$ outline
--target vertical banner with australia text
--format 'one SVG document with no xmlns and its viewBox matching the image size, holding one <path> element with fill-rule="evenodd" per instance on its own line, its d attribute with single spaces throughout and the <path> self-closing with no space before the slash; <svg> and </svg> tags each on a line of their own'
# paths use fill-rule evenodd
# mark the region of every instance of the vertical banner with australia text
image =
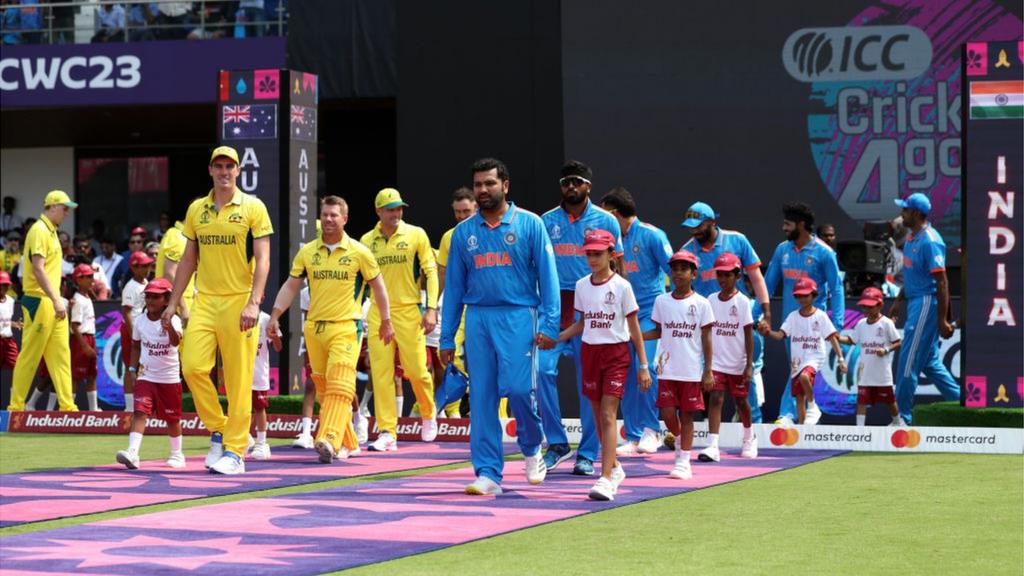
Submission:
<svg viewBox="0 0 1024 576">
<path fill-rule="evenodd" d="M 1020 324 L 1024 295 L 1024 251 L 1021 244 L 1024 239 L 1022 192 L 1024 183 L 1024 42 L 1018 40 L 1003 42 L 968 42 L 963 51 L 964 81 L 963 85 L 965 166 L 963 196 L 966 200 L 963 221 L 966 255 L 963 273 L 965 309 L 964 342 L 965 405 L 969 407 L 1021 406 L 1024 393 L 1021 352 L 1024 347 L 1024 333 Z"/>
</svg>

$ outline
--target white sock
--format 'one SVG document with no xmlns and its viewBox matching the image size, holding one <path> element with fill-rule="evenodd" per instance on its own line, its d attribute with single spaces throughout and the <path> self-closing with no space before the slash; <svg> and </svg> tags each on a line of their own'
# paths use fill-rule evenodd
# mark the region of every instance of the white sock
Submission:
<svg viewBox="0 0 1024 576">
<path fill-rule="evenodd" d="M 133 393 L 124 393 L 125 403 L 125 411 L 130 412 L 134 412 L 134 397 Z"/>
<path fill-rule="evenodd" d="M 359 408 L 354 408 L 353 411 L 353 422 L 357 423 L 365 419 L 365 416 L 364 416 Z"/>
<path fill-rule="evenodd" d="M 33 387 L 32 392 L 27 402 L 27 408 L 30 410 L 36 410 L 36 405 L 41 395 L 41 393 L 38 388 Z"/>
<path fill-rule="evenodd" d="M 257 429 L 256 436 L 256 442 L 260 444 L 266 443 L 266 441 L 267 431 L 265 430 L 261 431 Z"/>
<path fill-rule="evenodd" d="M 365 389 L 361 399 L 359 407 L 360 411 L 364 411 L 368 410 L 368 406 L 373 394 L 372 389 Z"/>
<path fill-rule="evenodd" d="M 807 402 L 807 409 L 808 411 L 813 410 L 817 410 L 818 408 L 816 402 L 813 400 L 811 400 Z"/>
<path fill-rule="evenodd" d="M 311 421 L 312 421 L 311 417 L 303 417 L 302 422 L 302 435 L 306 436 L 310 435 L 311 431 Z"/>
<path fill-rule="evenodd" d="M 53 411 L 57 404 L 57 396 L 55 392 L 51 392 L 48 397 L 47 405 L 46 410 L 49 411 Z"/>
<path fill-rule="evenodd" d="M 401 418 L 403 414 L 404 404 L 404 396 L 396 396 L 396 411 L 397 417 Z"/>
<path fill-rule="evenodd" d="M 752 427 L 743 427 L 743 436 L 744 440 L 749 440 L 753 435 L 752 431 Z"/>
<path fill-rule="evenodd" d="M 689 450 L 679 450 L 677 454 L 678 457 L 687 462 L 689 462 L 691 457 L 691 451 Z"/>
<path fill-rule="evenodd" d="M 172 455 L 173 454 L 181 453 L 182 449 L 182 436 L 178 436 L 169 436 L 170 451 Z M 140 442 L 141 440 L 141 434 L 140 436 Z"/>
<path fill-rule="evenodd" d="M 134 432 L 129 433 L 129 442 L 128 451 L 130 452 L 137 453 L 141 445 L 143 437 L 143 434 Z"/>
<path fill-rule="evenodd" d="M 892 417 L 892 423 L 895 425 L 900 425 L 902 421 L 901 417 L 898 415 Z"/>
<path fill-rule="evenodd" d="M 866 414 L 863 415 L 859 414 L 857 415 L 856 416 L 856 426 L 861 427 L 865 426 L 866 422 Z"/>
<path fill-rule="evenodd" d="M 86 393 L 89 407 L 89 411 L 99 411 L 97 393 L 96 391 L 87 391 Z"/>
<path fill-rule="evenodd" d="M 709 447 L 718 447 L 719 435 L 720 434 L 709 434 Z"/>
</svg>

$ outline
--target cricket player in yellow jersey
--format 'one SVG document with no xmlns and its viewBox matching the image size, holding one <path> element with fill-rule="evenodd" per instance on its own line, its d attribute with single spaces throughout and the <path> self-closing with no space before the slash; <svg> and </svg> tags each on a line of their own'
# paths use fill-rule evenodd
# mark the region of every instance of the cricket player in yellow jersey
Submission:
<svg viewBox="0 0 1024 576">
<path fill-rule="evenodd" d="M 363 312 L 359 302 L 365 281 L 372 289 L 376 306 L 381 312 L 376 336 L 370 335 L 370 341 L 378 340 L 385 345 L 390 344 L 394 336 L 390 318 L 389 296 L 375 258 L 367 248 L 347 235 L 343 230 L 348 218 L 348 204 L 339 196 L 327 196 L 320 201 L 322 235 L 302 246 L 293 260 L 289 278 L 278 291 L 266 330 L 271 338 L 280 338 L 279 320 L 301 289 L 305 278 L 309 285 L 310 302 L 303 328 L 305 342 L 317 395 L 321 404 L 320 423 L 314 445 L 321 463 L 330 463 L 334 458 L 345 459 L 358 449 L 358 442 L 352 426 L 352 402 L 356 392 L 356 368 L 361 340 L 358 327 Z"/>
<path fill-rule="evenodd" d="M 213 181 L 213 188 L 208 195 L 195 200 L 188 208 L 182 231 L 187 240 L 185 251 L 176 269 L 174 289 L 163 320 L 168 324 L 178 309 L 192 275 L 196 272 L 196 294 L 193 309 L 189 311 L 181 354 L 182 371 L 194 398 L 197 411 L 205 426 L 212 432 L 211 445 L 205 463 L 212 473 L 239 474 L 245 471 L 243 456 L 247 448 L 251 421 L 251 393 L 258 340 L 257 321 L 269 269 L 271 224 L 266 207 L 257 197 L 241 192 L 236 186 L 239 170 L 237 151 L 222 145 L 213 151 L 208 171 Z M 216 387 L 209 376 L 220 350 L 229 410 L 226 417 L 218 400 Z M 247 246 L 251 235 L 254 266 L 250 264 Z"/>
<path fill-rule="evenodd" d="M 405 376 L 411 382 L 422 417 L 422 441 L 433 441 L 437 434 L 436 411 L 432 377 L 427 367 L 425 334 L 432 331 L 437 321 L 438 286 L 436 265 L 432 247 L 425 231 L 402 220 L 405 204 L 396 188 L 384 188 L 376 195 L 375 204 L 379 223 L 361 238 L 361 243 L 370 249 L 376 259 L 388 291 L 391 307 L 391 319 L 395 333 L 394 343 L 386 343 L 373 337 L 367 342 L 374 388 L 375 417 L 380 434 L 369 450 L 383 452 L 397 450 L 397 407 L 395 390 L 390 384 L 394 379 L 394 358 L 396 345 Z M 374 304 L 370 309 L 367 320 L 369 334 L 379 331 L 383 312 Z M 421 314 L 420 273 L 426 278 L 427 307 Z"/>
<path fill-rule="evenodd" d="M 181 261 L 187 244 L 187 240 L 182 232 L 184 225 L 182 221 L 177 221 L 172 228 L 168 229 L 161 240 L 158 255 L 156 259 L 155 277 L 168 279 L 174 285 L 178 265 Z M 181 304 L 187 313 L 191 309 L 194 302 L 194 293 L 195 275 L 193 274 L 182 295 Z"/>
<path fill-rule="evenodd" d="M 13 381 L 9 411 L 21 411 L 25 409 L 26 396 L 37 370 L 40 359 L 44 359 L 62 411 L 77 411 L 72 388 L 69 326 L 66 307 L 60 293 L 63 253 L 56 229 L 72 209 L 78 206 L 64 191 L 54 190 L 45 195 L 43 213 L 29 230 L 25 239 L 22 262 L 27 268 L 23 274 L 23 294 L 21 301 L 24 325 L 22 331 L 22 348 L 12 376 Z"/>
</svg>

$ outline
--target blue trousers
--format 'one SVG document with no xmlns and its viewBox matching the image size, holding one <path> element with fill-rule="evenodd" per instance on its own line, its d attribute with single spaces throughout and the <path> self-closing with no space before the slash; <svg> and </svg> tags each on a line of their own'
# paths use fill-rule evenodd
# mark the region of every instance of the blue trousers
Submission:
<svg viewBox="0 0 1024 576">
<path fill-rule="evenodd" d="M 590 408 L 589 400 L 582 396 L 582 369 L 580 364 L 582 341 L 581 335 L 571 340 L 558 343 L 554 349 L 539 351 L 539 382 L 540 410 L 544 431 L 548 444 L 568 444 L 567 437 L 562 422 L 557 385 L 558 361 L 561 355 L 572 356 L 575 365 L 577 394 L 580 400 L 580 416 L 582 431 L 582 438 L 578 448 L 578 455 L 594 461 L 597 457 L 599 448 L 593 412 Z"/>
<path fill-rule="evenodd" d="M 919 376 L 923 372 L 938 389 L 945 400 L 960 400 L 960 386 L 954 379 L 939 357 L 939 344 L 937 298 L 931 295 L 912 298 L 907 301 L 907 314 L 902 344 L 899 354 L 895 390 L 900 414 L 907 423 L 911 422 L 913 404 Z"/>
<path fill-rule="evenodd" d="M 509 409 L 516 420 L 518 445 L 525 456 L 533 456 L 539 453 L 542 437 L 541 421 L 537 407 L 537 357 L 534 341 L 537 323 L 535 309 L 519 306 L 468 306 L 465 315 L 466 342 L 472 342 L 472 346 L 466 346 L 467 366 L 471 374 L 470 395 L 471 422 L 470 439 L 471 459 L 476 476 L 484 476 L 501 483 L 504 460 L 502 440 L 503 432 L 498 413 L 500 397 L 507 397 Z"/>
<path fill-rule="evenodd" d="M 621 407 L 624 421 L 626 440 L 635 442 L 640 439 L 646 427 L 660 433 L 660 414 L 656 406 L 657 394 L 657 376 L 654 369 L 654 364 L 658 340 L 647 340 L 644 345 L 652 378 L 652 385 L 645 394 L 640 392 L 637 376 L 637 370 L 640 363 L 637 353 L 631 341 L 630 346 L 632 358 Z M 639 319 L 641 331 L 653 329 L 654 325 L 648 315 Z"/>
</svg>

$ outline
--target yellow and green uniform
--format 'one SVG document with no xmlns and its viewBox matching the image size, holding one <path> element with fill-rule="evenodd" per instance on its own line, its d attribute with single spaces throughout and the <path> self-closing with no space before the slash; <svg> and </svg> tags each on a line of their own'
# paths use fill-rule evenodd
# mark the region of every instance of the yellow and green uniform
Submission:
<svg viewBox="0 0 1024 576">
<path fill-rule="evenodd" d="M 156 262 L 155 275 L 158 279 L 164 277 L 164 271 L 167 260 L 180 264 L 187 245 L 187 240 L 182 231 L 184 224 L 178 220 L 172 228 L 167 231 L 161 241 Z M 190 312 L 194 303 L 195 281 L 195 275 L 194 273 L 181 297 Z"/>
<path fill-rule="evenodd" d="M 77 411 L 72 392 L 69 325 L 67 316 L 60 320 L 56 319 L 53 302 L 41 288 L 31 265 L 33 256 L 42 256 L 45 260 L 44 271 L 53 291 L 59 293 L 61 284 L 61 270 L 63 254 L 55 226 L 44 214 L 30 228 L 25 240 L 22 261 L 28 264 L 23 273 L 23 295 L 20 301 L 24 320 L 21 351 L 13 373 L 12 393 L 8 411 L 24 411 L 26 396 L 37 370 L 40 359 L 44 358 L 58 398 L 60 411 Z"/>
<path fill-rule="evenodd" d="M 395 434 L 397 426 L 397 412 L 394 385 L 394 357 L 396 344 L 403 369 L 413 388 L 417 402 L 425 418 L 431 419 L 435 413 L 433 380 L 426 364 L 426 348 L 425 335 L 421 326 L 422 316 L 420 309 L 421 299 L 419 278 L 421 274 L 426 278 L 427 307 L 436 309 L 438 292 L 436 265 L 432 247 L 425 230 L 401 221 L 391 238 L 385 238 L 379 224 L 361 238 L 361 243 L 371 251 L 379 267 L 389 294 L 391 318 L 396 338 L 387 345 L 378 338 L 369 337 L 368 346 L 374 389 L 375 416 L 379 431 Z M 381 322 L 380 311 L 374 301 L 369 311 L 367 321 L 369 335 L 376 334 Z"/>
<path fill-rule="evenodd" d="M 208 430 L 222 433 L 225 449 L 237 455 L 245 454 L 251 420 L 251 392 L 258 341 L 258 330 L 254 328 L 241 333 L 239 327 L 239 318 L 249 300 L 252 288 L 253 272 L 248 252 L 248 240 L 270 236 L 274 231 L 265 205 L 257 197 L 243 193 L 236 188 L 232 199 L 218 211 L 214 202 L 214 191 L 192 202 L 187 212 L 182 231 L 185 238 L 197 242 L 198 256 L 196 279 L 197 292 L 184 337 L 181 353 L 182 371 L 193 395 L 198 413 Z M 228 401 L 228 413 L 226 417 L 218 400 L 216 387 L 210 377 L 219 350 L 223 360 L 224 383 Z"/>
<path fill-rule="evenodd" d="M 358 327 L 362 314 L 360 298 L 364 285 L 381 275 L 375 259 L 367 248 L 344 233 L 334 249 L 323 243 L 322 236 L 303 245 L 293 259 L 290 275 L 295 278 L 305 278 L 309 286 L 310 302 L 303 329 L 313 379 L 321 406 L 317 440 L 324 440 L 331 444 L 336 453 L 343 445 L 351 450 L 359 446 L 351 422 L 352 410 L 351 405 L 356 389 L 356 369 L 361 341 Z M 374 333 L 369 340 L 378 339 Z"/>
<path fill-rule="evenodd" d="M 21 253 L 17 252 L 9 252 L 6 250 L 0 250 L 0 270 L 13 274 L 13 269 L 17 266 L 21 259 Z"/>
</svg>

